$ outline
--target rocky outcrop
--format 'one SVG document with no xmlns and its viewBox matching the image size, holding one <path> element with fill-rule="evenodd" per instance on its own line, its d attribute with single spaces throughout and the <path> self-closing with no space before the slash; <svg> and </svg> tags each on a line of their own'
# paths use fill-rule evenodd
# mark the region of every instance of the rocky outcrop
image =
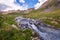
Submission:
<svg viewBox="0 0 60 40">
<path fill-rule="evenodd" d="M 60 1 L 58 0 L 48 0 L 43 4 L 42 4 L 40 8 L 48 8 L 52 6 L 55 6 L 60 4 Z"/>
<path fill-rule="evenodd" d="M 43 4 L 42 4 L 40 8 L 46 8 L 47 4 L 48 6 L 50 2 L 51 3 L 52 0 L 48 0 Z"/>
<path fill-rule="evenodd" d="M 41 12 L 43 13 L 47 12 L 51 12 L 55 10 L 60 9 L 60 1 L 58 0 L 49 0 L 45 2 L 40 8 L 44 8 L 45 9 Z"/>
</svg>

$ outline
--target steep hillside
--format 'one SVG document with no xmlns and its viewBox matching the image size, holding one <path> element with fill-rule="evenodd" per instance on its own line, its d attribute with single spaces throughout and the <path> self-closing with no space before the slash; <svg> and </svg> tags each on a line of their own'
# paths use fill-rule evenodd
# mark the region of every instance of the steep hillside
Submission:
<svg viewBox="0 0 60 40">
<path fill-rule="evenodd" d="M 40 7 L 45 9 L 44 10 L 43 12 L 51 12 L 57 9 L 60 9 L 60 1 L 58 0 L 49 0 Z"/>
</svg>

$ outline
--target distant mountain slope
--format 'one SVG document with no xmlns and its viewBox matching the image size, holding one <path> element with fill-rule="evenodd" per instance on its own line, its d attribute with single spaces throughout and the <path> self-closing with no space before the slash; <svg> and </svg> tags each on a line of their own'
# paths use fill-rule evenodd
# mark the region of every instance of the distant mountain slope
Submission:
<svg viewBox="0 0 60 40">
<path fill-rule="evenodd" d="M 60 9 L 60 1 L 58 0 L 49 0 L 47 1 L 37 10 L 34 12 L 42 12 L 43 13 L 48 12 L 52 12 L 52 11 Z"/>
<path fill-rule="evenodd" d="M 27 10 L 21 11 L 23 10 L 11 10 L 4 12 L 0 12 L 1 13 L 5 14 L 18 12 L 19 13 L 27 14 L 28 13 L 35 12 L 39 11 L 43 13 L 44 12 L 51 12 L 57 9 L 60 9 L 60 0 L 49 0 L 45 2 L 40 8 L 36 10 L 33 8 L 31 8 Z"/>
</svg>

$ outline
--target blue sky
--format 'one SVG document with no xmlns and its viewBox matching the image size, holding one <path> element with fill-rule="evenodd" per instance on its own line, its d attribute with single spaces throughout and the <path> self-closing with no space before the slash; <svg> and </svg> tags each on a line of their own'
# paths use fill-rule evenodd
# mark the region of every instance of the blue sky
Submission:
<svg viewBox="0 0 60 40">
<path fill-rule="evenodd" d="M 22 10 L 26 10 L 30 8 L 38 9 L 43 3 L 47 1 L 48 0 L 0 0 L 0 10 L 5 11 L 12 10 L 19 10 L 17 9 Z M 3 8 L 2 6 L 3 4 Z M 5 7 L 6 6 L 8 7 Z M 3 9 L 4 10 L 2 10 L 2 9 Z"/>
<path fill-rule="evenodd" d="M 38 3 L 40 1 L 36 0 L 23 0 L 26 2 L 24 3 L 20 2 L 20 0 L 16 0 L 17 3 L 22 6 L 23 4 L 27 4 L 28 6 L 28 8 L 34 8 L 34 5 Z"/>
</svg>

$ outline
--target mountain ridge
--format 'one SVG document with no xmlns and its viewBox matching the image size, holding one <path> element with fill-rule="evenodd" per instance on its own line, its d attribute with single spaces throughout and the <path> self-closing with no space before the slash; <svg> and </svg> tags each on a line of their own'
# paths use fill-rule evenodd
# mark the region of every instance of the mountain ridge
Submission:
<svg viewBox="0 0 60 40">
<path fill-rule="evenodd" d="M 40 6 L 37 10 L 38 10 L 42 11 L 40 10 L 41 8 L 44 9 L 42 12 L 50 12 L 56 9 L 59 9 L 60 7 L 60 5 L 56 6 L 58 2 L 59 5 L 60 1 L 60 0 L 48 0 Z M 30 11 L 35 11 L 35 9 L 33 8 L 31 8 L 27 10 L 21 10 L 17 9 L 19 10 L 14 10 L 4 11 L 0 11 L 0 13 L 5 14 L 14 13 L 18 12 L 16 13 L 22 13 L 26 14 L 32 12 Z M 53 8 L 53 9 L 52 10 L 52 8 Z M 48 10 L 49 11 L 47 11 L 47 10 Z"/>
</svg>

